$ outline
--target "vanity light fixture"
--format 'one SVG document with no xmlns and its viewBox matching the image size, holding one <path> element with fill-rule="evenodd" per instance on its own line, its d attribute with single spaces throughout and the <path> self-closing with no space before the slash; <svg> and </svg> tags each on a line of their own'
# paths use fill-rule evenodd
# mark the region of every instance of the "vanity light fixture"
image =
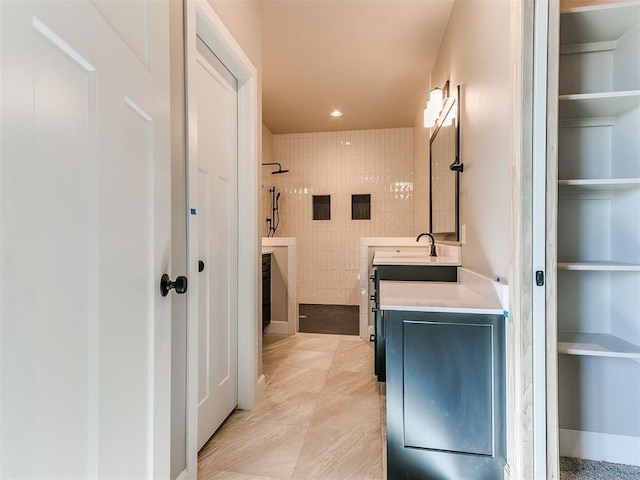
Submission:
<svg viewBox="0 0 640 480">
<path fill-rule="evenodd" d="M 437 119 L 438 119 L 438 115 L 434 110 L 429 108 L 429 104 L 424 110 L 424 127 L 426 128 L 430 128 L 434 127 Z"/>
<path fill-rule="evenodd" d="M 341 117 L 343 114 L 340 110 L 336 109 L 329 114 L 333 117 Z"/>
<path fill-rule="evenodd" d="M 436 87 L 430 91 L 429 99 L 429 103 L 432 109 L 438 112 L 438 113 L 442 110 L 443 106 L 443 89 Z"/>
<path fill-rule="evenodd" d="M 447 81 L 443 88 L 436 87 L 431 90 L 429 95 L 429 99 L 424 110 L 424 128 L 430 128 L 434 127 L 439 117 L 444 105 L 445 99 L 448 98 L 449 85 L 449 81 Z"/>
</svg>

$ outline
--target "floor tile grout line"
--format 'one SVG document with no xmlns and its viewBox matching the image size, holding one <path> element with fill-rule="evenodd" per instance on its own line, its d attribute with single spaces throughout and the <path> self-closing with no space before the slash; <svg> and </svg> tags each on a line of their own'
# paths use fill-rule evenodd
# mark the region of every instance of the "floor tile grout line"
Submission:
<svg viewBox="0 0 640 480">
<path fill-rule="evenodd" d="M 345 447 L 332 462 L 325 466 L 319 474 L 313 479 L 304 479 L 307 480 L 314 480 L 323 476 L 322 475 L 333 466 L 338 463 L 339 460 L 344 457 L 347 453 L 358 441 L 364 437 L 365 433 L 361 432 L 347 432 L 350 433 L 356 433 L 357 437 Z M 319 427 L 315 428 L 324 429 Z"/>
<path fill-rule="evenodd" d="M 318 410 L 318 405 L 323 395 L 332 395 L 322 392 L 326 387 L 326 380 L 328 379 L 329 373 L 332 369 L 339 346 L 333 353 L 331 365 L 328 370 L 324 385 L 318 395 L 318 398 L 314 407 L 314 411 L 312 415 L 312 419 L 305 435 L 305 438 L 302 445 L 304 445 L 311 429 L 316 428 L 324 430 L 329 430 L 344 433 L 356 433 L 357 435 L 329 464 L 325 466 L 320 473 L 313 478 L 318 478 L 333 466 L 337 464 L 357 442 L 358 440 L 362 439 L 365 434 L 364 432 L 358 432 L 342 430 L 338 430 L 325 427 L 312 427 L 313 418 Z M 293 472 L 295 472 L 299 465 L 302 448 L 301 448 L 297 458 Z"/>
<path fill-rule="evenodd" d="M 291 470 L 291 472 L 288 478 L 292 479 L 296 469 L 300 455 L 304 446 L 305 442 L 309 432 L 310 427 L 308 426 L 309 427 L 305 427 L 306 431 L 299 448 L 296 457 L 295 461 Z"/>
<path fill-rule="evenodd" d="M 311 416 L 309 421 L 309 425 L 306 430 L 305 435 L 300 448 L 297 455 L 292 472 L 289 478 L 293 478 L 295 472 L 299 462 L 301 453 L 304 446 L 312 424 L 313 418 L 317 410 L 320 399 L 322 394 L 319 391 L 314 407 L 313 412 Z M 325 378 L 325 384 L 326 382 L 326 376 Z M 324 389 L 324 383 L 323 386 Z M 333 356 L 332 359 L 333 361 Z"/>
<path fill-rule="evenodd" d="M 249 416 L 240 418 L 239 421 L 250 421 L 257 426 L 269 424 L 299 428 L 304 435 L 298 449 L 296 457 L 291 472 L 287 478 L 291 479 L 299 466 L 304 446 L 311 429 L 332 430 L 343 433 L 356 434 L 354 438 L 342 449 L 339 454 L 330 460 L 314 478 L 323 474 L 341 461 L 354 446 L 359 441 L 365 436 L 365 432 L 359 431 L 335 429 L 324 425 L 313 427 L 313 418 L 318 411 L 324 395 L 340 397 L 347 399 L 356 398 L 364 399 L 372 394 L 348 395 L 337 395 L 333 393 L 326 393 L 328 380 L 331 372 L 343 372 L 369 376 L 375 380 L 373 372 L 355 369 L 351 370 L 344 370 L 336 363 L 339 352 L 347 357 L 351 354 L 357 358 L 359 345 L 365 345 L 370 348 L 364 341 L 358 343 L 359 338 L 347 335 L 302 334 L 285 338 L 289 340 L 285 344 L 278 346 L 276 342 L 271 342 L 266 345 L 270 353 L 279 348 L 283 350 L 283 357 L 269 365 L 274 368 L 267 377 L 265 383 L 265 392 L 274 391 L 272 383 L 285 366 L 292 352 L 300 351 L 305 352 L 321 352 L 330 354 L 330 361 L 327 367 L 321 368 L 315 367 L 311 370 L 322 371 L 324 377 L 318 391 L 308 392 L 316 395 L 310 419 L 306 425 L 293 425 L 266 419 L 250 420 Z M 382 475 L 385 467 L 384 448 L 384 434 L 382 401 L 385 397 L 381 395 L 380 390 L 376 390 L 380 427 L 377 431 L 368 431 L 366 435 L 377 435 L 382 441 Z M 284 384 L 275 387 L 275 392 L 281 388 L 287 388 L 286 381 Z M 364 356 L 372 354 L 372 350 L 361 352 Z M 332 337 L 330 341 L 324 341 L 328 337 Z"/>
</svg>

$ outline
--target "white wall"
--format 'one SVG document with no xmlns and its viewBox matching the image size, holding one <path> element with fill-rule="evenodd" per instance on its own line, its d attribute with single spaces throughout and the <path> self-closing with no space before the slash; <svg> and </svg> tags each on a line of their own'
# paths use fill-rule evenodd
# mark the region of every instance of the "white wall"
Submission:
<svg viewBox="0 0 640 480">
<path fill-rule="evenodd" d="M 413 235 L 413 128 L 301 134 L 275 135 L 274 161 L 281 163 L 290 173 L 272 176 L 267 166 L 263 170 L 263 183 L 266 189 L 275 186 L 282 194 L 280 198 L 281 223 L 275 236 L 298 237 L 298 302 L 305 303 L 359 305 L 359 241 L 360 237 L 405 236 Z M 351 220 L 351 194 L 367 194 L 371 194 L 371 220 Z M 331 221 L 312 221 L 312 195 L 331 195 Z"/>
<path fill-rule="evenodd" d="M 509 111 L 509 87 L 510 1 L 475 0 L 455 2 L 431 77 L 431 87 L 442 86 L 448 79 L 452 89 L 461 84 L 461 110 L 460 155 L 464 166 L 460 187 L 460 205 L 461 225 L 466 225 L 466 243 L 463 247 L 462 260 L 464 267 L 490 277 L 508 278 L 509 264 L 509 165 L 508 150 L 510 138 Z M 416 141 L 428 149 L 428 133 L 421 125 L 421 108 L 415 128 Z M 423 167 L 424 154 L 416 149 L 415 166 L 416 172 Z M 416 203 L 416 223 L 426 217 L 425 213 L 418 210 L 425 202 Z"/>
</svg>

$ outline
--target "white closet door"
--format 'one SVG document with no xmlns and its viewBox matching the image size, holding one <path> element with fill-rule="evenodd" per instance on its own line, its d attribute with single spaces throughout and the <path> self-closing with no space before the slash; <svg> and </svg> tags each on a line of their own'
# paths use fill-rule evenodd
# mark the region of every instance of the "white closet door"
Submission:
<svg viewBox="0 0 640 480">
<path fill-rule="evenodd" d="M 0 2 L 1 61 L 0 266 L 0 402 L 0 478 L 163 478 L 169 476 L 170 360 L 170 297 L 161 297 L 158 283 L 163 272 L 170 273 L 170 208 L 168 32 L 168 3 L 161 1 L 118 2 L 96 0 L 90 1 Z"/>
<path fill-rule="evenodd" d="M 201 40 L 198 40 L 197 71 L 198 145 L 198 207 L 199 257 L 205 264 L 205 270 L 199 274 L 199 368 L 198 447 L 201 448 L 238 404 L 237 298 L 237 81 Z"/>
</svg>

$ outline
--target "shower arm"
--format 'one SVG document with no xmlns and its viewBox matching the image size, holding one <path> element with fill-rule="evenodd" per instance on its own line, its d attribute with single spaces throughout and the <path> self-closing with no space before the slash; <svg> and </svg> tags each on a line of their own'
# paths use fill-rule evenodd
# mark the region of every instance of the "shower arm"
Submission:
<svg viewBox="0 0 640 480">
<path fill-rule="evenodd" d="M 289 170 L 287 169 L 282 169 L 282 167 L 280 163 L 276 162 L 266 162 L 261 164 L 263 165 L 261 166 L 276 166 L 279 168 L 275 171 L 270 172 L 272 175 L 281 174 L 289 172 Z"/>
</svg>

